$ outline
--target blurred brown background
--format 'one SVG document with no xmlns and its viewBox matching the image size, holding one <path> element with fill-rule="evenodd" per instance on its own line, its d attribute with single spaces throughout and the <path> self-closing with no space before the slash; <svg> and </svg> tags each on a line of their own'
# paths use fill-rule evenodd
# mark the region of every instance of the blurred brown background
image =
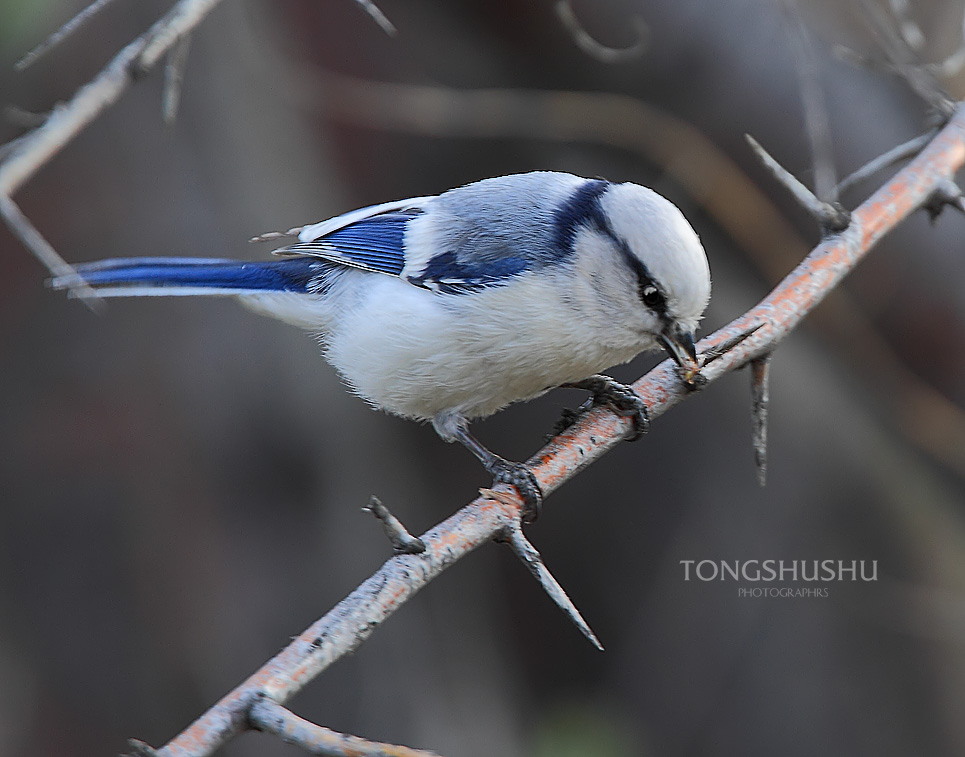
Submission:
<svg viewBox="0 0 965 757">
<path fill-rule="evenodd" d="M 751 459 L 746 371 L 727 377 L 657 422 L 646 440 L 619 448 L 555 494 L 528 533 L 608 649 L 600 655 L 556 610 L 509 551 L 492 544 L 455 566 L 292 702 L 295 712 L 332 728 L 463 757 L 490 755 L 948 755 L 965 753 L 965 444 L 960 417 L 965 388 L 965 219 L 947 212 L 933 228 L 920 213 L 887 238 L 838 295 L 780 348 L 773 366 L 770 483 L 759 490 Z M 375 493 L 418 533 L 467 502 L 488 479 L 466 450 L 441 443 L 431 430 L 371 411 L 345 392 L 309 337 L 222 300 L 116 301 L 100 316 L 44 287 L 45 271 L 3 228 L 0 255 L 0 755 L 110 755 L 122 750 L 129 735 L 162 745 L 377 568 L 390 552 L 380 528 L 358 509 Z M 160 72 L 145 78 L 30 182 L 15 199 L 68 261 L 135 255 L 264 256 L 269 249 L 244 240 L 375 202 L 433 193 L 486 176 L 543 168 L 647 183 L 678 203 L 705 240 L 715 282 L 704 334 L 753 305 L 817 238 L 815 229 L 753 161 L 741 135 L 749 131 L 806 182 L 811 173 L 789 22 L 781 3 L 764 0 L 580 0 L 572 5 L 588 33 L 614 48 L 633 44 L 636 16 L 646 25 L 646 48 L 640 57 L 608 65 L 581 53 L 548 2 L 381 0 L 400 34 L 390 39 L 350 0 L 226 0 L 193 37 L 179 117 L 172 129 L 160 123 Z M 857 4 L 822 2 L 804 6 L 829 111 L 836 165 L 844 173 L 924 130 L 926 110 L 898 79 L 835 60 L 833 43 L 875 53 Z M 85 4 L 76 0 L 7 0 L 0 9 L 0 102 L 39 112 L 66 98 L 172 4 L 119 2 L 21 76 L 12 63 Z M 680 560 L 877 559 L 878 582 L 833 584 L 824 599 L 740 599 L 736 583 L 685 582 Z M 477 425 L 479 436 L 502 455 L 524 460 L 579 393 L 559 391 Z M 943 59 L 961 41 L 962 3 L 917 2 L 927 60 Z M 229 745 L 227 755 L 295 755 L 296 749 L 251 733 Z M 613 373 L 631 380 L 655 361 L 645 357 Z M 844 197 L 853 207 L 877 184 L 872 181 Z M 553 94 L 562 91 L 612 94 L 604 99 Z M 491 88 L 482 104 L 459 93 Z M 965 79 L 945 82 L 961 98 Z M 4 141 L 21 132 L 5 122 Z"/>
</svg>

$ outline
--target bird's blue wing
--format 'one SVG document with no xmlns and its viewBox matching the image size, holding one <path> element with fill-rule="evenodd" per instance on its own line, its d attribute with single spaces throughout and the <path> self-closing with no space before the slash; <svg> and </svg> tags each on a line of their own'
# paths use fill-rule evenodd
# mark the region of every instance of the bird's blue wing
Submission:
<svg viewBox="0 0 965 757">
<path fill-rule="evenodd" d="M 333 263 L 377 273 L 400 276 L 405 265 L 405 231 L 409 222 L 423 213 L 422 205 L 427 198 L 417 198 L 411 201 L 389 203 L 360 210 L 303 229 L 298 243 L 276 250 L 275 254 L 287 256 L 306 256 L 324 259 Z"/>
<path fill-rule="evenodd" d="M 309 239 L 274 251 L 276 255 L 316 257 L 334 263 L 371 272 L 397 276 L 418 287 L 449 293 L 468 292 L 503 283 L 529 267 L 529 262 L 523 257 L 511 254 L 512 244 L 480 229 L 471 229 L 459 238 L 445 238 L 445 248 L 434 252 L 419 250 L 414 257 L 411 250 L 407 259 L 405 241 L 407 224 L 427 211 L 422 207 L 399 208 L 358 218 L 356 214 L 365 213 L 368 209 L 352 213 L 359 219 L 340 226 L 337 219 L 315 227 L 306 227 Z M 488 248 L 491 255 L 480 260 L 465 254 L 466 239 L 474 236 L 473 245 L 476 249 Z M 317 228 L 323 233 L 314 238 Z"/>
<path fill-rule="evenodd" d="M 390 212 L 371 217 L 339 229 L 313 241 L 295 244 L 283 251 L 287 253 L 307 255 L 318 257 L 337 263 L 370 271 L 399 276 L 405 264 L 404 239 L 406 226 L 410 220 L 422 212 L 413 210 L 408 212 Z"/>
<path fill-rule="evenodd" d="M 416 286 L 446 293 L 464 293 L 505 284 L 524 273 L 565 262 L 572 253 L 573 228 L 581 224 L 607 183 L 551 172 L 537 172 L 479 181 L 433 197 L 419 197 L 364 208 L 300 229 L 299 242 L 275 252 L 279 254 L 311 256 L 358 269 L 397 276 Z"/>
</svg>

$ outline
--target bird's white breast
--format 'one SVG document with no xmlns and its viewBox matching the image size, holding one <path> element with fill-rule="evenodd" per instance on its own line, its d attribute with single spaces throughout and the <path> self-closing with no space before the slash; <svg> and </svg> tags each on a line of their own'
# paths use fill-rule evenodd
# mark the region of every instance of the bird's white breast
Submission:
<svg viewBox="0 0 965 757">
<path fill-rule="evenodd" d="M 430 419 L 440 413 L 457 413 L 469 418 L 486 416 L 515 401 L 529 399 L 563 383 L 577 380 L 628 360 L 652 344 L 641 342 L 641 336 L 596 316 L 574 310 L 574 302 L 564 302 L 553 276 L 523 275 L 510 286 L 488 288 L 470 295 L 440 295 L 389 277 L 371 279 L 356 303 L 343 310 L 322 336 L 327 358 L 360 396 L 390 412 L 418 419 Z"/>
</svg>

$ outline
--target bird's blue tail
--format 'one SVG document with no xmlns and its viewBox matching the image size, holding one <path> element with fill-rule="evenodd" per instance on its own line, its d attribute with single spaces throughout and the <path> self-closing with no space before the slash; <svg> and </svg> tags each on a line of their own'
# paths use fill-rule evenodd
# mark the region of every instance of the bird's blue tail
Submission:
<svg viewBox="0 0 965 757">
<path fill-rule="evenodd" d="M 326 263 L 307 257 L 292 257 L 287 259 L 257 262 L 242 262 L 224 259 L 184 258 L 136 258 L 112 259 L 75 266 L 76 276 L 63 276 L 53 279 L 52 286 L 58 289 L 73 288 L 80 283 L 86 284 L 101 296 L 237 295 L 247 293 L 280 292 L 304 293 L 309 291 L 309 283 L 323 273 Z"/>
</svg>

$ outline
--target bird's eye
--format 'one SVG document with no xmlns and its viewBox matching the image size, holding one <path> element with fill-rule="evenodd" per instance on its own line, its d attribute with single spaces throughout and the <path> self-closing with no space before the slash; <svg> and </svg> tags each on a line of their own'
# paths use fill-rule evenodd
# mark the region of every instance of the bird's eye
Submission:
<svg viewBox="0 0 965 757">
<path fill-rule="evenodd" d="M 660 308 L 664 301 L 663 296 L 657 287 L 651 284 L 648 284 L 640 288 L 640 296 L 643 303 L 652 309 L 656 309 Z"/>
</svg>

